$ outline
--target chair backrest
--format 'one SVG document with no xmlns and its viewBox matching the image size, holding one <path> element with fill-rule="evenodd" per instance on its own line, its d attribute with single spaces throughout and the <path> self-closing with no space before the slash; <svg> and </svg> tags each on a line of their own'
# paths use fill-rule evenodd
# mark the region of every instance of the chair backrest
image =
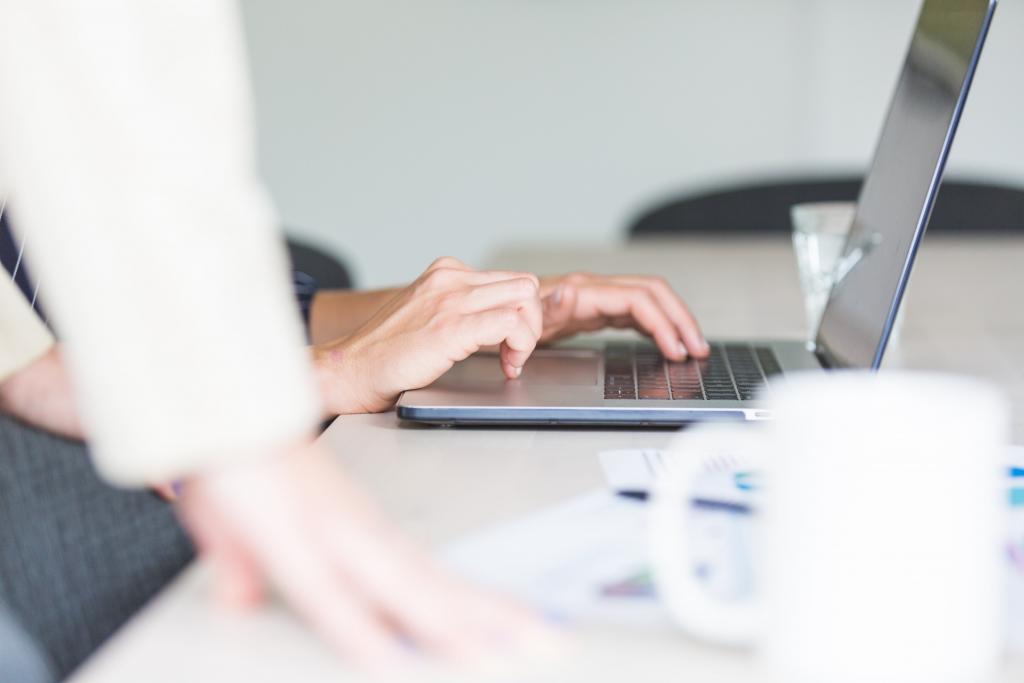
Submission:
<svg viewBox="0 0 1024 683">
<path fill-rule="evenodd" d="M 340 259 L 330 254 L 325 250 L 307 243 L 289 237 L 286 242 L 292 266 L 294 270 L 300 271 L 314 278 L 318 287 L 322 289 L 350 289 L 353 283 L 352 278 L 347 268 Z"/>
<path fill-rule="evenodd" d="M 801 178 L 739 185 L 683 196 L 661 204 L 643 213 L 629 226 L 628 235 L 634 237 L 681 235 L 743 235 L 787 233 L 790 229 L 790 206 L 800 203 L 831 201 L 856 201 L 863 179 L 857 175 L 827 178 Z M 1024 188 L 951 179 L 943 183 L 929 227 L 929 232 L 1024 233 Z"/>
</svg>

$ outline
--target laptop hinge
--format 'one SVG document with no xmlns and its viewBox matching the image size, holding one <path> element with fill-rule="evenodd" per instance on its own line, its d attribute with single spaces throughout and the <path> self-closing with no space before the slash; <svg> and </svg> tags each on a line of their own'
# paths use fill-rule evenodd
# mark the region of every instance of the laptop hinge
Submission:
<svg viewBox="0 0 1024 683">
<path fill-rule="evenodd" d="M 819 340 L 813 344 L 811 349 L 821 366 L 826 369 L 838 369 L 844 367 L 828 350 L 826 345 L 822 344 Z"/>
</svg>

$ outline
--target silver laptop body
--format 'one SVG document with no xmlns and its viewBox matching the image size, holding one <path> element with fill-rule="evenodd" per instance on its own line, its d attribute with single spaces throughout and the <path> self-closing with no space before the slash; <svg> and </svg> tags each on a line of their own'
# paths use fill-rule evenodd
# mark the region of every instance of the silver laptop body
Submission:
<svg viewBox="0 0 1024 683">
<path fill-rule="evenodd" d="M 759 400 L 759 388 L 792 371 L 879 367 L 918 248 L 930 218 L 950 150 L 996 4 L 996 0 L 925 0 L 858 205 L 843 259 L 851 268 L 832 291 L 814 345 L 796 341 L 712 342 L 713 357 L 706 361 L 666 363 L 649 342 L 580 342 L 568 348 L 538 349 L 517 381 L 506 380 L 495 357 L 481 354 L 463 361 L 429 387 L 404 393 L 396 408 L 401 419 L 437 424 L 672 425 L 715 420 L 758 420 L 772 417 Z"/>
</svg>

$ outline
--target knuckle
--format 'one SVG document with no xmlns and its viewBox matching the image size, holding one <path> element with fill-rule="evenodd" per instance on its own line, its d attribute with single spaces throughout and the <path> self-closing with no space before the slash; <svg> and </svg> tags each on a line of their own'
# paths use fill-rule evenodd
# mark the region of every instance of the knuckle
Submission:
<svg viewBox="0 0 1024 683">
<path fill-rule="evenodd" d="M 535 298 L 539 290 L 539 286 L 536 280 L 525 277 L 521 277 L 510 282 L 516 297 L 526 299 Z"/>
<path fill-rule="evenodd" d="M 449 268 L 437 268 L 428 273 L 425 279 L 425 283 L 427 287 L 434 290 L 443 289 L 449 285 L 453 279 L 454 271 Z"/>
<path fill-rule="evenodd" d="M 427 270 L 434 270 L 444 268 L 449 268 L 458 267 L 462 263 L 457 259 L 450 256 L 443 256 L 436 259 Z"/>
</svg>

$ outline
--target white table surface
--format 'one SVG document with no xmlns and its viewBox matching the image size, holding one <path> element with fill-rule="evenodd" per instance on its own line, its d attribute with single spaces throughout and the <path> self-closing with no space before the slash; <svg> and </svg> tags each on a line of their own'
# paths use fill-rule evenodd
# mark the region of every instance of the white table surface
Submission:
<svg viewBox="0 0 1024 683">
<path fill-rule="evenodd" d="M 443 429 L 401 425 L 392 414 L 341 417 L 324 434 L 344 468 L 363 483 L 411 536 L 432 547 L 603 485 L 595 453 L 603 449 L 664 445 L 672 436 L 665 431 L 553 429 Z M 220 612 L 206 599 L 209 583 L 205 568 L 198 562 L 165 590 L 73 677 L 79 683 L 119 681 L 336 681 L 361 680 L 279 606 L 246 617 Z M 956 371 L 989 378 L 1005 388 L 1014 403 L 1014 439 L 1024 442 L 1024 309 L 1017 300 L 1024 287 L 1024 240 L 978 240 L 930 239 L 923 249 L 910 286 L 903 339 L 888 365 Z M 498 251 L 489 265 L 551 273 L 575 270 L 663 274 L 687 298 L 709 336 L 801 337 L 804 333 L 803 310 L 790 246 L 786 240 L 691 241 L 652 242 L 620 247 L 517 248 Z M 517 681 L 600 682 L 680 680 L 728 682 L 761 680 L 752 656 L 693 643 L 666 624 L 637 630 L 595 625 L 579 629 L 575 654 L 561 662 L 525 665 L 513 677 Z M 1024 660 L 1008 660 L 1004 680 L 1024 680 Z M 449 673 L 425 668 L 422 680 L 449 679 Z M 475 681 L 481 677 L 469 674 L 455 679 Z"/>
</svg>

